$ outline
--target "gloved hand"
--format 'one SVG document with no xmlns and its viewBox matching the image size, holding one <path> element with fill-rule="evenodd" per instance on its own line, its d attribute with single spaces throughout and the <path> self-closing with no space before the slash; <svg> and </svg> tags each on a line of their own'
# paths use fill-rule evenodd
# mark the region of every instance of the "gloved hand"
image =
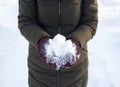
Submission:
<svg viewBox="0 0 120 87">
<path fill-rule="evenodd" d="M 65 40 L 65 37 L 61 35 L 56 35 L 55 37 L 51 39 L 51 37 L 45 36 L 40 38 L 39 43 L 39 51 L 40 57 L 44 62 L 45 63 L 51 67 L 57 70 L 59 70 L 60 67 L 69 68 L 75 65 L 75 64 L 79 59 L 81 50 L 80 45 L 78 41 L 72 38 L 69 38 L 69 40 Z M 64 50 L 60 48 L 62 48 L 67 48 Z M 62 43 L 60 42 L 62 39 Z M 59 47 L 57 50 L 58 45 Z"/>
<path fill-rule="evenodd" d="M 44 63 L 45 63 L 52 68 L 56 68 L 56 64 L 52 63 L 47 63 L 46 60 L 47 59 L 45 55 L 46 55 L 46 52 L 44 46 L 48 41 L 48 40 L 52 38 L 48 36 L 43 36 L 45 37 L 41 37 L 38 42 L 39 49 L 39 53 L 40 57 Z"/>
<path fill-rule="evenodd" d="M 77 61 L 78 61 L 80 57 L 81 51 L 82 50 L 80 44 L 77 40 L 73 38 L 69 38 L 76 47 L 76 53 L 77 54 L 73 55 L 70 53 L 66 54 L 65 58 L 67 61 L 68 62 L 64 65 L 62 66 L 65 68 L 69 68 L 74 66 Z"/>
</svg>

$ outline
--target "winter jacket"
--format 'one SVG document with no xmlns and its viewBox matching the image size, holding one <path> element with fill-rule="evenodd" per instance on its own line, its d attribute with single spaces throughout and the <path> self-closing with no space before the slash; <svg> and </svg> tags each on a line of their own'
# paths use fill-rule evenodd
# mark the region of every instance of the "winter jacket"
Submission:
<svg viewBox="0 0 120 87">
<path fill-rule="evenodd" d="M 87 82 L 88 70 L 88 58 L 87 47 L 87 43 L 95 34 L 97 26 L 98 20 L 98 9 L 97 0 L 19 0 L 19 9 L 18 24 L 20 31 L 25 38 L 29 41 L 29 53 L 28 58 L 29 78 L 29 87 L 86 87 Z M 47 36 L 54 36 L 58 33 L 59 33 L 67 37 L 68 38 L 72 37 L 79 41 L 80 44 L 82 49 L 81 55 L 79 60 L 75 65 L 74 67 L 66 69 L 62 68 L 58 71 L 52 69 L 44 63 L 42 62 L 40 57 L 38 53 L 38 42 L 40 38 L 40 37 Z"/>
</svg>

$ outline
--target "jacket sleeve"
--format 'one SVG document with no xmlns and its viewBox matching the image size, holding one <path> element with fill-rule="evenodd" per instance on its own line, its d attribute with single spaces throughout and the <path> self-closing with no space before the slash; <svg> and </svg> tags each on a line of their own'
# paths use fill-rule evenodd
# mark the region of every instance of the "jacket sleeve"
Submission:
<svg viewBox="0 0 120 87">
<path fill-rule="evenodd" d="M 37 13 L 36 10 L 37 10 L 36 7 L 36 0 L 19 0 L 19 8 L 18 23 L 18 27 L 20 30 L 20 31 L 25 38 L 36 48 L 38 48 L 38 42 L 40 38 L 40 37 L 45 36 L 51 36 L 41 28 L 39 22 L 38 24 L 36 13 Z"/>
<path fill-rule="evenodd" d="M 82 15 L 79 22 L 77 29 L 76 29 L 67 37 L 72 37 L 79 41 L 82 48 L 83 47 L 87 44 L 87 43 L 95 34 L 97 28 L 98 18 L 98 7 L 97 0 L 82 0 Z"/>
</svg>

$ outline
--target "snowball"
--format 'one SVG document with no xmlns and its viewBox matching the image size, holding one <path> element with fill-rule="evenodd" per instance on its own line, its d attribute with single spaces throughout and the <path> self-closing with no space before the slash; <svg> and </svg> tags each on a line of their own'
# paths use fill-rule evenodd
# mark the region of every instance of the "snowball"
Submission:
<svg viewBox="0 0 120 87">
<path fill-rule="evenodd" d="M 46 55 L 45 55 L 47 59 L 46 60 L 47 63 L 52 63 L 56 64 L 56 70 L 59 70 L 60 67 L 65 65 L 69 62 L 72 66 L 75 62 L 75 59 L 72 59 L 76 57 L 76 45 L 71 42 L 73 41 L 69 40 L 66 40 L 66 37 L 62 36 L 64 35 L 58 34 L 52 39 L 49 39 L 48 42 L 44 45 L 45 49 Z"/>
</svg>

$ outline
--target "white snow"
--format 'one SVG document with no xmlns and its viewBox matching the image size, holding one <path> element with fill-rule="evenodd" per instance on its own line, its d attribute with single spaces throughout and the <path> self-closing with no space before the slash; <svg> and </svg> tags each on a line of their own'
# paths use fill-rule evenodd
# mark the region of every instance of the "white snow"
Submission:
<svg viewBox="0 0 120 87">
<path fill-rule="evenodd" d="M 45 53 L 47 63 L 51 63 L 56 64 L 56 70 L 57 70 L 61 69 L 59 68 L 67 64 L 68 63 L 70 63 L 72 65 L 76 62 L 76 58 L 79 56 L 75 54 L 77 54 L 76 45 L 74 43 L 73 44 L 71 40 L 66 40 L 65 36 L 61 35 L 62 34 L 57 34 L 53 39 L 49 39 L 44 46 L 45 48 L 45 50 L 44 50 L 46 54 Z"/>
<path fill-rule="evenodd" d="M 88 86 L 86 87 L 120 87 L 119 79 L 120 73 L 120 68 L 119 70 L 120 62 L 120 27 L 119 29 L 120 23 L 120 1 L 118 0 L 98 0 L 99 4 L 99 23 L 97 32 L 95 36 L 88 44 L 89 64 L 89 75 Z M 27 82 L 28 82 L 27 65 L 28 42 L 23 38 L 17 28 L 17 24 L 18 6 L 18 0 L 1 0 L 0 5 L 0 87 L 28 87 Z"/>
</svg>

